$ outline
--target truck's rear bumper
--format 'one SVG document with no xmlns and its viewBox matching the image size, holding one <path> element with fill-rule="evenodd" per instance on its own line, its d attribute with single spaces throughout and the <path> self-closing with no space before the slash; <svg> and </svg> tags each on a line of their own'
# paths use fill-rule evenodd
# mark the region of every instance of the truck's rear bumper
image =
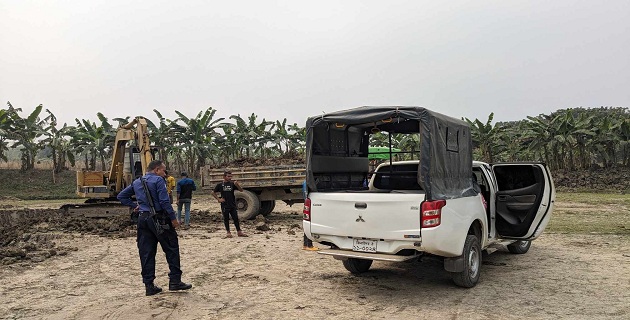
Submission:
<svg viewBox="0 0 630 320">
<path fill-rule="evenodd" d="M 333 249 L 325 249 L 318 252 L 320 254 L 328 255 L 332 256 L 336 259 L 344 260 L 350 258 L 363 259 L 380 261 L 401 262 L 409 260 L 416 258 L 420 256 L 420 254 L 418 254 L 407 256 L 392 255 L 388 254 L 368 253 L 352 251 Z"/>
</svg>

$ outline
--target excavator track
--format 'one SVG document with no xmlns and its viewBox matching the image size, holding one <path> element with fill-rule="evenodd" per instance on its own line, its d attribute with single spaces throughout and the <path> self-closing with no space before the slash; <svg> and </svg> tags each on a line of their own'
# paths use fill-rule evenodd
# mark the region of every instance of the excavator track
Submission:
<svg viewBox="0 0 630 320">
<path fill-rule="evenodd" d="M 110 202 L 99 202 L 95 203 L 69 204 L 62 205 L 60 209 L 64 210 L 66 214 L 76 216 L 80 216 L 92 218 L 107 218 L 117 216 L 126 215 L 130 215 L 130 208 L 119 203 Z"/>
</svg>

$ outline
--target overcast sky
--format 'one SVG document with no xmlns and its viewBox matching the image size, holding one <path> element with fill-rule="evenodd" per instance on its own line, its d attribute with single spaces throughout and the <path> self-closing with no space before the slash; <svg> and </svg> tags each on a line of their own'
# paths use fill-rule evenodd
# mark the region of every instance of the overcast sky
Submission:
<svg viewBox="0 0 630 320">
<path fill-rule="evenodd" d="M 63 122 L 74 124 L 74 118 L 95 119 L 98 111 L 110 118 L 143 115 L 155 121 L 154 108 L 168 118 L 175 118 L 175 109 L 191 117 L 211 106 L 216 109 L 218 118 L 240 113 L 244 117 L 254 113 L 269 120 L 287 119 L 303 126 L 308 116 L 364 105 L 409 105 L 422 106 L 451 116 L 485 120 L 492 111 L 498 121 L 516 120 L 569 107 L 630 106 L 630 1 L 566 1 L 347 1 L 134 1 L 124 0 L 52 1 L 0 0 L 0 99 L 5 109 L 7 101 L 29 113 L 40 103 L 49 109 Z"/>
</svg>

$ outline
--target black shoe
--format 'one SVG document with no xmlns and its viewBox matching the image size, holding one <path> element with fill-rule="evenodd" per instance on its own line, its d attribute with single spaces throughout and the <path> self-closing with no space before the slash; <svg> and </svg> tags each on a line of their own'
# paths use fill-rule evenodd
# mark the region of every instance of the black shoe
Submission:
<svg viewBox="0 0 630 320">
<path fill-rule="evenodd" d="M 181 281 L 177 283 L 170 283 L 169 286 L 169 290 L 172 291 L 187 290 L 192 288 L 192 284 L 187 284 Z"/>
<path fill-rule="evenodd" d="M 152 283 L 146 285 L 146 296 L 149 296 L 157 294 L 161 292 L 162 292 L 162 288 L 156 286 Z"/>
</svg>

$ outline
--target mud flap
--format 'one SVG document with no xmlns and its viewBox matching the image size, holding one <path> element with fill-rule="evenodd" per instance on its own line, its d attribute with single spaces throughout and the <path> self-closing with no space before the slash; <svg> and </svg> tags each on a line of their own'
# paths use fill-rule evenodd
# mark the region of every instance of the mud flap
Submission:
<svg viewBox="0 0 630 320">
<path fill-rule="evenodd" d="M 449 272 L 460 272 L 464 271 L 464 260 L 463 256 L 459 256 L 457 257 L 449 258 L 445 258 L 444 261 L 444 269 Z"/>
</svg>

